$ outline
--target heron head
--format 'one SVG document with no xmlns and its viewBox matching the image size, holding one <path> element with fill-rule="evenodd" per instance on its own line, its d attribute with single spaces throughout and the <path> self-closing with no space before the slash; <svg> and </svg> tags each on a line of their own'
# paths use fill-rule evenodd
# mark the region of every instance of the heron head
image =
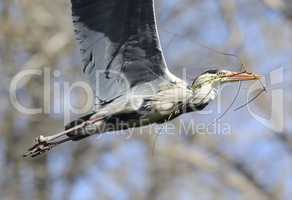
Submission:
<svg viewBox="0 0 292 200">
<path fill-rule="evenodd" d="M 209 102 L 210 101 L 215 99 L 217 95 L 217 87 L 224 83 L 233 82 L 243 81 L 256 80 L 260 78 L 259 76 L 252 73 L 246 72 L 235 72 L 224 70 L 209 70 L 203 73 L 194 80 L 191 87 L 194 93 L 194 95 L 192 98 L 192 102 L 195 107 L 199 109 L 201 109 L 205 107 Z"/>
<path fill-rule="evenodd" d="M 194 90 L 207 86 L 214 88 L 222 84 L 230 82 L 247 81 L 260 79 L 260 76 L 257 75 L 252 73 L 246 72 L 235 72 L 224 70 L 218 70 L 214 69 L 216 70 L 209 70 L 203 73 L 194 80 L 192 84 L 192 89 Z"/>
</svg>

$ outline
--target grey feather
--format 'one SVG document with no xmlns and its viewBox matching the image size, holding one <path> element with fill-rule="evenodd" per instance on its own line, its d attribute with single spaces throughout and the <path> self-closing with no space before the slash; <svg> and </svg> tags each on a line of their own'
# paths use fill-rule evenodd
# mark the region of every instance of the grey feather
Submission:
<svg viewBox="0 0 292 200">
<path fill-rule="evenodd" d="M 98 98 L 105 101 L 108 101 L 124 94 L 134 86 L 162 78 L 169 79 L 170 74 L 167 69 L 162 52 L 156 27 L 153 0 L 71 0 L 72 4 L 72 13 L 76 36 L 79 42 L 83 61 L 83 71 L 89 76 L 94 90 Z"/>
</svg>

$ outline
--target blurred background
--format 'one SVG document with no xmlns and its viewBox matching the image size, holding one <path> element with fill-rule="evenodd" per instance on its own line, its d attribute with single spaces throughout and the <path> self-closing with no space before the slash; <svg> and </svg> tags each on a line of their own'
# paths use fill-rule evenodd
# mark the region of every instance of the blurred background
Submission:
<svg viewBox="0 0 292 200">
<path fill-rule="evenodd" d="M 161 41 L 170 70 L 178 76 L 186 74 L 189 81 L 208 68 L 222 68 L 239 70 L 242 61 L 248 70 L 263 75 L 267 92 L 249 104 L 249 110 L 245 107 L 235 112 L 233 108 L 247 102 L 247 93 L 252 84 L 243 84 L 238 99 L 232 109 L 219 121 L 228 126 L 228 134 L 221 130 L 208 132 L 185 129 L 179 131 L 180 123 L 210 123 L 220 116 L 229 106 L 237 92 L 238 86 L 226 86 L 223 90 L 219 110 L 216 101 L 206 108 L 209 113 L 190 113 L 168 123 L 173 125 L 172 130 L 154 125 L 130 135 L 125 131 L 121 134 L 106 134 L 100 137 L 92 137 L 80 142 L 68 143 L 57 148 L 45 156 L 34 159 L 24 159 L 20 156 L 30 146 L 33 139 L 40 134 L 51 134 L 63 129 L 64 117 L 63 111 L 67 102 L 63 100 L 63 92 L 59 96 L 54 93 L 55 83 L 62 89 L 65 83 L 71 83 L 82 78 L 81 74 L 79 49 L 74 39 L 69 0 L 0 0 L 0 7 L 0 133 L 0 198 L 5 200 L 32 199 L 48 200 L 53 199 L 70 199 L 74 200 L 109 199 L 123 200 L 134 199 L 160 200 L 173 199 L 187 200 L 232 199 L 292 199 L 292 127 L 291 123 L 292 111 L 291 73 L 292 57 L 292 1 L 285 0 L 156 0 L 156 7 Z M 20 83 L 17 92 L 18 101 L 26 107 L 37 108 L 49 103 L 51 108 L 39 114 L 29 115 L 18 111 L 11 103 L 9 91 L 11 80 L 20 72 L 27 69 L 49 70 L 54 80 L 48 85 L 44 83 L 44 75 L 28 77 Z M 86 100 L 82 92 L 76 89 L 70 96 L 75 107 L 80 109 Z M 237 54 L 241 61 L 233 56 L 224 55 L 223 53 Z"/>
</svg>

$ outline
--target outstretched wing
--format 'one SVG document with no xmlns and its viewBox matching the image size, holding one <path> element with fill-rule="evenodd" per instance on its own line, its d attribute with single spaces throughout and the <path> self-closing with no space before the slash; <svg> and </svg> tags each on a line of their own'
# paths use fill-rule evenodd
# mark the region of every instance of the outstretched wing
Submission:
<svg viewBox="0 0 292 200">
<path fill-rule="evenodd" d="M 98 98 L 105 101 L 109 101 L 127 92 L 127 90 L 135 85 L 151 81 L 162 77 L 169 78 L 169 73 L 166 66 L 162 52 L 156 28 L 153 0 L 71 0 L 72 4 L 72 12 L 76 35 L 80 45 L 83 62 L 83 72 L 89 75 Z"/>
</svg>

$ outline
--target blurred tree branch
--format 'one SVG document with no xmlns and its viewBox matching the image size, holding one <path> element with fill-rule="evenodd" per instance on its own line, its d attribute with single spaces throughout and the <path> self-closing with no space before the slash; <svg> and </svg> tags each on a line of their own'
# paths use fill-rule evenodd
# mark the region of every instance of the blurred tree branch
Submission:
<svg viewBox="0 0 292 200">
<path fill-rule="evenodd" d="M 269 8 L 273 10 L 281 13 L 285 16 L 290 20 L 292 20 L 292 2 L 289 0 L 262 0 L 265 5 Z"/>
</svg>

